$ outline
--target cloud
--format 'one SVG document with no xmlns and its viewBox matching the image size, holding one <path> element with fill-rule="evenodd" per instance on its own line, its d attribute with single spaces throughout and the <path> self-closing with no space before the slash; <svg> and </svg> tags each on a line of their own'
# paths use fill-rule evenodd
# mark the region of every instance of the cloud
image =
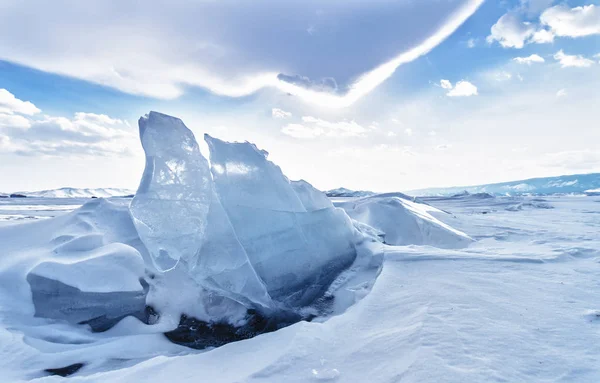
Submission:
<svg viewBox="0 0 600 383">
<path fill-rule="evenodd" d="M 0 136 L 5 137 L 0 149 L 1 151 L 26 156 L 58 156 L 62 157 L 85 156 L 129 155 L 131 146 L 136 144 L 137 139 L 130 126 L 127 122 L 104 115 L 91 113 L 76 113 L 72 118 L 58 117 L 45 115 L 39 118 L 30 116 L 26 117 L 14 114 L 0 114 Z"/>
<path fill-rule="evenodd" d="M 561 90 L 557 91 L 556 96 L 557 97 L 562 97 L 567 95 L 566 89 L 559 89 Z"/>
<path fill-rule="evenodd" d="M 468 81 L 460 80 L 447 94 L 447 96 L 454 97 L 466 97 L 471 96 L 478 95 L 478 91 L 476 86 Z"/>
<path fill-rule="evenodd" d="M 35 115 L 41 111 L 32 103 L 27 101 L 23 101 L 17 98 L 11 93 L 5 89 L 0 89 L 0 113 L 9 114 L 15 113 L 27 115 Z"/>
<path fill-rule="evenodd" d="M 467 40 L 467 47 L 470 48 L 474 48 L 476 46 L 477 40 L 476 38 L 471 38 Z"/>
<path fill-rule="evenodd" d="M 572 37 L 579 37 L 600 34 L 600 7 L 592 5 L 579 6 L 574 8 L 570 8 L 565 5 L 558 5 L 545 10 L 540 17 L 540 23 L 550 28 L 553 34 L 557 36 Z"/>
<path fill-rule="evenodd" d="M 75 4 L 69 0 L 57 0 L 50 4 L 45 0 L 32 0 L 26 4 L 17 1 L 0 14 L 0 59 L 52 73 L 63 75 L 118 89 L 127 93 L 166 99 L 176 98 L 184 93 L 187 87 L 201 87 L 215 94 L 233 97 L 245 96 L 265 88 L 273 88 L 292 95 L 305 102 L 333 108 L 347 107 L 370 92 L 392 75 L 397 68 L 426 54 L 447 38 L 477 10 L 484 0 L 461 0 L 446 2 L 434 0 L 392 2 L 388 1 L 358 2 L 307 0 L 244 2 L 215 1 L 175 2 L 164 0 L 149 0 L 141 7 L 135 7 L 132 1 L 113 1 L 98 7 L 86 2 Z M 331 77 L 338 88 L 316 89 L 310 84 L 319 84 Z M 366 19 L 379 21 L 367 29 L 359 28 Z M 28 25 L 28 33 L 19 33 L 23 25 Z M 301 84 L 292 79 L 309 79 Z"/>
<path fill-rule="evenodd" d="M 321 136 L 326 137 L 365 137 L 368 132 L 377 129 L 372 124 L 367 128 L 352 120 L 346 120 L 333 122 L 310 116 L 303 116 L 301 124 L 295 123 L 288 124 L 281 129 L 282 133 L 295 138 L 311 139 L 316 138 Z"/>
<path fill-rule="evenodd" d="M 398 135 L 396 133 L 392 131 L 388 131 L 387 136 L 390 137 L 394 137 Z"/>
<path fill-rule="evenodd" d="M 444 89 L 452 89 L 452 84 L 449 80 L 443 79 L 441 80 L 440 81 L 440 86 Z"/>
<path fill-rule="evenodd" d="M 307 124 L 311 124 L 315 127 L 323 130 L 327 136 L 334 137 L 356 137 L 365 136 L 369 129 L 366 128 L 352 120 L 353 121 L 345 121 L 332 122 L 310 116 L 302 116 L 302 121 Z"/>
<path fill-rule="evenodd" d="M 540 56 L 536 54 L 532 54 L 532 55 L 525 57 L 517 57 L 513 58 L 514 61 L 520 64 L 525 64 L 530 65 L 533 63 L 542 63 L 546 61 Z"/>
<path fill-rule="evenodd" d="M 580 67 L 580 68 L 593 66 L 591 65 L 595 64 L 593 60 L 586 58 L 581 55 L 568 55 L 563 52 L 563 50 L 560 50 L 553 56 L 555 60 L 559 61 L 562 68 L 573 67 Z"/>
<path fill-rule="evenodd" d="M 504 48 L 523 48 L 524 44 L 535 43 L 541 44 L 553 42 L 556 36 L 573 38 L 600 34 L 600 7 L 593 5 L 589 5 L 570 8 L 563 4 L 545 9 L 539 17 L 539 23 L 523 21 L 521 13 L 525 12 L 532 16 L 530 10 L 522 1 L 522 6 L 502 16 L 491 28 L 491 33 L 487 38 L 488 43 L 499 42 Z M 544 4 L 550 6 L 551 2 L 540 0 L 534 8 L 539 11 Z"/>
<path fill-rule="evenodd" d="M 413 134 L 413 130 L 410 128 L 406 128 L 404 131 L 404 133 L 408 136 L 412 136 Z"/>
<path fill-rule="evenodd" d="M 554 42 L 554 38 L 555 36 L 551 31 L 544 29 L 540 29 L 535 32 L 531 37 L 530 41 L 529 42 L 540 44 L 550 43 Z"/>
<path fill-rule="evenodd" d="M 4 127 L 17 128 L 21 129 L 30 127 L 31 124 L 29 119 L 20 115 L 6 114 L 0 113 L 0 128 Z"/>
<path fill-rule="evenodd" d="M 305 139 L 310 139 L 318 137 L 324 134 L 323 129 L 316 127 L 308 127 L 301 124 L 288 124 L 281 129 L 281 132 L 286 135 L 296 138 Z"/>
<path fill-rule="evenodd" d="M 288 112 L 278 108 L 273 108 L 272 111 L 272 117 L 278 119 L 284 119 L 288 118 L 292 116 L 292 113 Z"/>
<path fill-rule="evenodd" d="M 486 39 L 490 44 L 496 41 L 503 47 L 508 48 L 515 48 L 520 49 L 524 46 L 526 41 L 533 36 L 536 30 L 535 26 L 528 22 L 523 22 L 520 17 L 516 12 L 509 12 L 500 17 L 500 18 L 491 28 L 491 34 Z"/>
</svg>

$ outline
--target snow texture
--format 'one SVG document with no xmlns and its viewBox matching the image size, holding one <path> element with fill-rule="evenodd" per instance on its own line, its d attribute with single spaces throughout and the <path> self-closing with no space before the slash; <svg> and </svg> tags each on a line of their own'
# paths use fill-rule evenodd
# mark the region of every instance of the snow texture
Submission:
<svg viewBox="0 0 600 383">
<path fill-rule="evenodd" d="M 343 208 L 352 219 L 372 227 L 378 231 L 384 233 L 385 243 L 393 245 L 429 245 L 444 248 L 459 248 L 467 246 L 474 241 L 468 235 L 446 224 L 434 217 L 431 213 L 439 215 L 448 215 L 440 210 L 429 205 L 413 201 L 406 195 L 399 193 L 390 193 L 341 202 L 336 202 L 336 206 Z M 380 237 L 381 233 L 376 235 Z"/>
</svg>

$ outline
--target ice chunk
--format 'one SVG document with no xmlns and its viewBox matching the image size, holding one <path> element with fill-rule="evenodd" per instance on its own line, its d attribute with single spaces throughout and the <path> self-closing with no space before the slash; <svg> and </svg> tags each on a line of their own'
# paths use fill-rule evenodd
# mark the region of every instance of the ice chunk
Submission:
<svg viewBox="0 0 600 383">
<path fill-rule="evenodd" d="M 212 193 L 212 181 L 207 161 L 201 154 L 193 133 L 186 127 L 180 119 L 153 112 L 139 120 L 140 139 L 146 155 L 146 166 L 137 192 L 131 203 L 130 210 L 136 228 L 141 239 L 147 248 L 157 269 L 163 271 L 173 269 L 181 258 L 190 264 L 195 264 L 204 236 Z"/>
<path fill-rule="evenodd" d="M 264 284 L 259 278 L 250 262 L 244 249 L 241 245 L 233 228 L 214 190 L 207 219 L 208 225 L 205 234 L 205 240 L 196 263 L 192 272 L 194 278 L 210 288 L 220 291 L 226 296 L 243 303 L 255 303 L 265 307 L 272 307 L 272 302 Z"/>
<path fill-rule="evenodd" d="M 259 149 L 253 144 L 247 142 L 243 143 L 227 143 L 205 134 L 205 140 L 208 144 L 210 149 L 211 168 L 218 193 L 226 209 L 229 207 L 240 206 L 291 212 L 306 212 L 304 206 L 279 167 L 266 159 L 268 152 Z"/>
<path fill-rule="evenodd" d="M 257 273 L 264 282 L 271 297 L 276 300 L 294 306 L 299 306 L 309 303 L 325 290 L 337 275 L 351 264 L 357 255 L 352 240 L 353 230 L 351 222 L 344 212 L 331 207 L 313 211 L 315 207 L 327 205 L 314 196 L 301 192 L 302 200 L 278 167 L 266 159 L 267 153 L 258 149 L 251 143 L 227 143 L 205 135 L 205 139 L 210 149 L 213 178 L 221 202 L 240 241 Z M 304 200 L 311 211 L 305 209 Z"/>
<path fill-rule="evenodd" d="M 67 259 L 43 262 L 34 267 L 27 275 L 27 280 L 30 286 L 36 316 L 64 320 L 73 323 L 88 323 L 96 331 L 106 330 L 126 316 L 132 315 L 142 320 L 146 318 L 145 300 L 148 288 L 143 279 L 145 269 L 142 257 L 138 251 L 131 247 L 122 243 L 113 243 L 90 251 L 84 259 L 74 261 Z"/>
<path fill-rule="evenodd" d="M 313 211 L 333 207 L 331 200 L 322 192 L 315 188 L 309 183 L 303 180 L 293 181 L 292 180 L 291 185 L 307 211 Z"/>
</svg>

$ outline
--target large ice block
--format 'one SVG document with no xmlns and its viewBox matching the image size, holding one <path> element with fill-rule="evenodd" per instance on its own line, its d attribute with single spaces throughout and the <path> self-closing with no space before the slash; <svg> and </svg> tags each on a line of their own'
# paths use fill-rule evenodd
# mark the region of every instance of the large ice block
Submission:
<svg viewBox="0 0 600 383">
<path fill-rule="evenodd" d="M 310 302 L 323 292 L 338 274 L 352 263 L 356 256 L 352 240 L 352 224 L 344 212 L 331 207 L 327 208 L 324 203 L 304 192 L 301 199 L 279 167 L 267 160 L 267 153 L 248 143 L 229 143 L 204 135 L 210 150 L 212 173 L 218 195 L 236 233 L 254 268 L 265 284 L 272 299 L 294 306 L 301 306 Z M 305 202 L 311 211 L 306 211 Z M 311 194 L 317 189 L 310 189 Z"/>
</svg>

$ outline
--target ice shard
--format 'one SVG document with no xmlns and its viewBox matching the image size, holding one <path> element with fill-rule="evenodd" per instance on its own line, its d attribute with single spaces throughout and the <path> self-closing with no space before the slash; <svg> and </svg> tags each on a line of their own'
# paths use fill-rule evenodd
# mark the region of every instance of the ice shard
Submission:
<svg viewBox="0 0 600 383">
<path fill-rule="evenodd" d="M 267 160 L 267 153 L 250 143 L 229 143 L 204 135 L 210 150 L 212 173 L 218 195 L 238 238 L 255 270 L 265 284 L 271 297 L 290 306 L 301 306 L 310 303 L 324 291 L 337 275 L 351 264 L 356 256 L 352 240 L 352 224 L 344 211 L 328 206 L 316 193 L 316 189 L 303 186 L 299 196 L 279 167 Z"/>
<path fill-rule="evenodd" d="M 137 192 L 131 203 L 130 210 L 136 229 L 152 258 L 155 267 L 160 271 L 166 271 L 174 268 L 180 260 L 184 260 L 189 264 L 194 264 L 203 241 L 212 194 L 212 180 L 207 160 L 203 157 L 193 134 L 180 119 L 155 112 L 151 112 L 139 120 L 140 139 L 146 156 L 145 169 Z"/>
</svg>

